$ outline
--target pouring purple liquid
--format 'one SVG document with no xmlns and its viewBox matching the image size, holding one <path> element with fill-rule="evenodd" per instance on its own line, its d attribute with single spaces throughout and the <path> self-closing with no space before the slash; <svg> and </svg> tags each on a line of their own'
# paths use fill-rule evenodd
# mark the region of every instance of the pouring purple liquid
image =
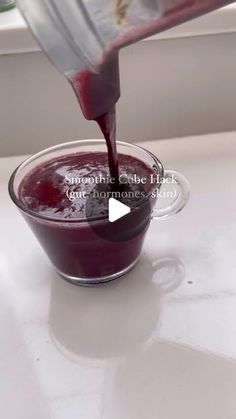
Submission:
<svg viewBox="0 0 236 419">
<path fill-rule="evenodd" d="M 114 186 L 119 187 L 118 177 L 119 171 L 116 144 L 116 117 L 115 106 L 120 96 L 119 64 L 118 55 L 119 49 L 123 47 L 146 37 L 177 25 L 232 2 L 232 0 L 168 0 L 162 4 L 164 12 L 157 18 L 145 20 L 140 24 L 129 22 L 129 16 L 125 16 L 128 13 L 129 3 L 124 0 L 117 0 L 116 5 L 116 18 L 118 22 L 128 21 L 129 30 L 120 33 L 111 43 L 106 46 L 101 62 L 97 64 L 97 69 L 93 72 L 86 69 L 77 74 L 70 80 L 81 106 L 85 118 L 96 121 L 99 125 L 106 141 L 108 154 L 109 167 L 111 175 L 116 181 Z M 151 0 L 148 7 L 152 7 Z"/>
<path fill-rule="evenodd" d="M 95 120 L 98 124 L 104 136 L 107 145 L 109 168 L 111 177 L 115 179 L 115 186 L 119 187 L 119 177 L 118 162 L 116 142 L 116 109 L 115 105 L 120 96 L 120 88 L 119 71 L 118 54 L 114 54 L 99 68 L 97 73 L 93 73 L 85 70 L 76 75 L 71 81 L 73 88 L 78 99 L 85 117 L 89 119 Z"/>
</svg>

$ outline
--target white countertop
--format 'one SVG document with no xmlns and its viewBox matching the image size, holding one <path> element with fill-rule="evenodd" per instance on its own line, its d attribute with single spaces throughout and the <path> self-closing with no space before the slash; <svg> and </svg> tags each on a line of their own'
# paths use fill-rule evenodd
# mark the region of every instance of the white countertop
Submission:
<svg viewBox="0 0 236 419">
<path fill-rule="evenodd" d="M 66 283 L 55 274 L 33 235 L 8 197 L 7 182 L 11 173 L 23 157 L 0 158 L 0 343 L 0 409 L 4 419 L 167 419 L 235 419 L 236 415 L 236 232 L 236 133 L 214 135 L 144 143 L 145 147 L 155 153 L 167 167 L 182 171 L 191 183 L 191 198 L 183 212 L 170 220 L 152 223 L 146 240 L 143 257 L 138 266 L 123 279 L 112 284 L 98 288 L 81 288 Z"/>
</svg>

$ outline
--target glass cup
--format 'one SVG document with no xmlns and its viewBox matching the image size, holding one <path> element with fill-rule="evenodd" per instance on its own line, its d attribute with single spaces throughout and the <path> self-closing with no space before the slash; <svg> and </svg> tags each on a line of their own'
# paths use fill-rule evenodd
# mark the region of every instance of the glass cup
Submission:
<svg viewBox="0 0 236 419">
<path fill-rule="evenodd" d="M 75 153 L 94 152 L 107 152 L 105 140 L 82 140 L 57 145 L 37 153 L 22 163 L 13 173 L 9 182 L 9 193 L 12 200 L 17 206 L 48 256 L 59 275 L 70 282 L 81 285 L 94 285 L 111 281 L 125 274 L 135 266 L 140 257 L 145 236 L 151 220 L 159 220 L 177 214 L 187 203 L 189 195 L 189 185 L 184 176 L 173 170 L 164 170 L 160 161 L 150 152 L 139 146 L 123 142 L 117 142 L 118 152 L 129 156 L 136 157 L 150 167 L 155 174 L 158 181 L 152 185 L 145 198 L 128 214 L 114 222 L 110 222 L 107 215 L 96 217 L 89 217 L 77 219 L 58 219 L 37 213 L 27 208 L 19 198 L 19 185 L 24 178 L 31 170 L 49 160 Z M 162 191 L 167 185 L 171 185 L 172 191 L 168 191 L 168 204 L 161 208 L 156 208 Z"/>
</svg>

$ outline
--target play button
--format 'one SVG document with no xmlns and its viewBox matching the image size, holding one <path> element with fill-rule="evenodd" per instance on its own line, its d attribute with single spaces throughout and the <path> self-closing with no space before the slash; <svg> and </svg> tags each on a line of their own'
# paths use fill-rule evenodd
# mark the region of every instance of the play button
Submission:
<svg viewBox="0 0 236 419">
<path fill-rule="evenodd" d="M 114 190 L 108 185 L 102 182 L 96 184 L 87 197 L 85 207 L 85 212 L 87 221 L 92 232 L 96 233 L 96 236 L 104 240 L 112 242 L 119 242 L 133 240 L 137 237 L 141 237 L 142 233 L 146 230 L 150 222 L 151 216 L 151 203 L 150 199 L 146 199 L 146 193 L 142 186 L 143 185 L 127 185 L 119 190 Z M 95 240 L 94 236 L 91 240 Z"/>
<path fill-rule="evenodd" d="M 119 219 L 130 213 L 131 211 L 130 207 L 120 202 L 114 198 L 110 198 L 109 201 L 109 220 L 110 222 L 114 222 Z"/>
</svg>

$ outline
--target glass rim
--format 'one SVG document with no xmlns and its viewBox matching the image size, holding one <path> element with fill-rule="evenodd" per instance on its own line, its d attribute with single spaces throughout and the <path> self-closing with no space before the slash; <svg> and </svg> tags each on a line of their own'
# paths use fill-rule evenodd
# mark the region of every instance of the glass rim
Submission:
<svg viewBox="0 0 236 419">
<path fill-rule="evenodd" d="M 38 213 L 27 208 L 16 195 L 14 189 L 14 182 L 16 177 L 18 173 L 21 169 L 32 161 L 50 152 L 62 149 L 69 146 L 84 145 L 91 143 L 106 145 L 105 139 L 85 139 L 81 140 L 69 141 L 52 146 L 42 150 L 28 157 L 21 163 L 15 169 L 10 177 L 8 184 L 8 190 L 10 197 L 14 203 L 22 212 L 35 219 L 43 220 L 51 223 L 66 224 L 87 223 L 89 222 L 106 220 L 108 216 L 104 215 L 85 218 L 74 218 L 68 219 L 58 218 L 51 216 L 47 216 L 43 214 Z M 158 184 L 157 182 L 156 188 L 159 188 L 162 182 L 164 175 L 164 170 L 163 166 L 161 162 L 153 153 L 141 146 L 136 144 L 122 141 L 116 141 L 116 144 L 122 146 L 127 146 L 132 149 L 139 149 L 153 159 L 155 164 L 151 167 L 156 169 L 159 173 Z M 144 204 L 151 195 L 152 191 L 150 191 L 143 200 L 141 200 L 138 206 L 139 207 Z M 119 149 L 118 152 L 119 155 Z"/>
</svg>

